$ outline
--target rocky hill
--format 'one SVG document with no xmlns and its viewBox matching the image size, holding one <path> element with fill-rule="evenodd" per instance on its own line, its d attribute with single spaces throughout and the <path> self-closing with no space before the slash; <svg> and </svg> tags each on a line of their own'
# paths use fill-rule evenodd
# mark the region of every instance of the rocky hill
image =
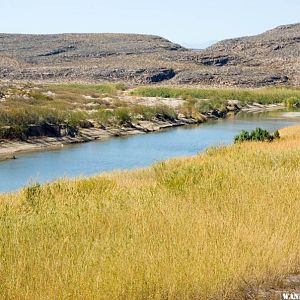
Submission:
<svg viewBox="0 0 300 300">
<path fill-rule="evenodd" d="M 203 51 L 195 51 L 189 50 L 160 37 L 145 35 L 121 34 L 69 34 L 47 35 L 30 35 L 0 34 L 0 79 L 59 81 L 84 81 L 88 82 L 109 81 L 122 81 L 135 84 L 156 83 L 213 85 L 242 86 L 293 85 L 300 85 L 300 23 L 290 25 L 282 26 L 253 37 L 247 37 L 222 41 Z"/>
</svg>

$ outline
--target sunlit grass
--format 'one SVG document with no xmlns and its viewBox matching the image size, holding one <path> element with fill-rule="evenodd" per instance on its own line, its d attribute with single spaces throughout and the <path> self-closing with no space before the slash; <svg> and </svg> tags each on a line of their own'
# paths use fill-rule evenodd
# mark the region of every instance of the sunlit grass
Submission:
<svg viewBox="0 0 300 300">
<path fill-rule="evenodd" d="M 299 126 L 281 131 L 281 140 L 270 143 L 244 143 L 225 148 L 214 148 L 199 156 L 159 163 L 148 169 L 108 174 L 87 179 L 61 180 L 53 184 L 28 188 L 18 193 L 0 196 L 1 205 L 0 218 L 0 297 L 5 299 L 205 299 L 212 297 L 223 299 L 241 298 L 239 294 L 242 288 L 262 282 L 273 282 L 281 275 L 300 271 L 300 226 L 298 213 L 300 208 L 300 131 Z"/>
<path fill-rule="evenodd" d="M 267 104 L 284 102 L 290 99 L 294 102 L 300 102 L 300 89 L 296 88 L 273 88 L 251 89 L 245 89 L 211 88 L 207 89 L 195 88 L 159 87 L 142 87 L 134 90 L 132 92 L 133 95 L 139 95 L 149 97 L 181 98 L 186 99 L 208 99 L 216 101 L 229 100 L 238 100 L 244 103 L 250 103 L 257 102 L 263 104 Z"/>
</svg>

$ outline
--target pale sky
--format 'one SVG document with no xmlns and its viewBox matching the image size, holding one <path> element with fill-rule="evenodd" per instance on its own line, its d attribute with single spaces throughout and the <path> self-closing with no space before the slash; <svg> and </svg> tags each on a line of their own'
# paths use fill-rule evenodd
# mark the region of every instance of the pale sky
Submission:
<svg viewBox="0 0 300 300">
<path fill-rule="evenodd" d="M 105 1 L 99 0 L 0 0 L 0 10 L 1 14 L 0 25 L 0 32 L 5 33 L 68 33 L 72 32 L 85 33 L 115 32 L 122 33 L 142 33 L 159 35 L 169 39 L 174 42 L 180 43 L 189 46 L 198 46 L 212 41 L 241 36 L 257 34 L 279 25 L 300 22 L 300 0 L 197 0 L 126 0 L 109 0 Z"/>
</svg>

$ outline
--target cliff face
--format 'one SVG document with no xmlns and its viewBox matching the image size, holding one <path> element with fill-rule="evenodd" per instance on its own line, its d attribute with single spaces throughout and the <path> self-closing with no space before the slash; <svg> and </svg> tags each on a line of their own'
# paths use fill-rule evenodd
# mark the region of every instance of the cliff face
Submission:
<svg viewBox="0 0 300 300">
<path fill-rule="evenodd" d="M 28 35 L 0 34 L 0 79 L 59 81 L 85 81 L 89 82 L 108 81 L 124 81 L 130 83 L 152 83 L 161 82 L 173 84 L 191 84 L 241 86 L 294 85 L 300 85 L 300 24 L 293 24 L 279 27 L 256 36 L 222 41 L 203 51 L 191 51 L 160 37 L 144 35 L 122 34 L 70 34 L 48 35 Z"/>
</svg>

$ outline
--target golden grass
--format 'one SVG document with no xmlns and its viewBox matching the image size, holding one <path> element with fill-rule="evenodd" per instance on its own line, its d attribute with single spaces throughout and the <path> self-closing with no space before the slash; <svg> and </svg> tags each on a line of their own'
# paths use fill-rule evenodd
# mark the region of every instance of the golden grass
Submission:
<svg viewBox="0 0 300 300">
<path fill-rule="evenodd" d="M 0 229 L 0 297 L 7 299 L 205 299 L 215 296 L 221 299 L 239 298 L 241 289 L 258 283 L 275 281 L 281 275 L 300 271 L 300 224 L 299 220 L 300 202 L 300 134 L 300 126 L 282 131 L 283 139 L 270 143 L 245 143 L 227 147 L 210 149 L 207 153 L 194 157 L 163 162 L 144 170 L 113 173 L 87 179 L 62 180 L 52 184 L 28 189 L 15 194 L 1 196 Z"/>
</svg>

